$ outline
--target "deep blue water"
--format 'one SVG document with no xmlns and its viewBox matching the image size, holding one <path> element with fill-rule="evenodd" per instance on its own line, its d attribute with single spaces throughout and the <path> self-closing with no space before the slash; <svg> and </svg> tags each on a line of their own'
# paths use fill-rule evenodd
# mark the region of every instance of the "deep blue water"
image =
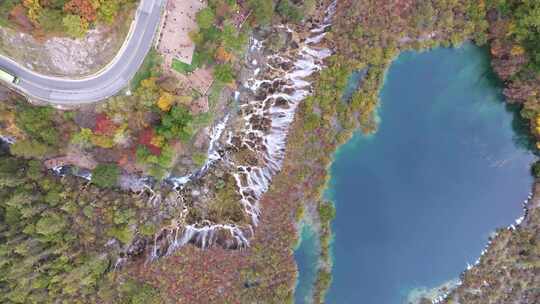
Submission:
<svg viewBox="0 0 540 304">
<path fill-rule="evenodd" d="M 381 96 L 382 103 L 378 112 L 380 119 L 378 132 L 371 136 L 357 135 L 337 151 L 331 170 L 332 177 L 327 195 L 336 203 L 337 216 L 333 224 L 334 239 L 333 250 L 334 261 L 333 282 L 327 297 L 327 303 L 381 304 L 402 303 L 410 290 L 419 287 L 434 287 L 458 276 L 468 263 L 474 263 L 485 245 L 489 236 L 496 228 L 509 225 L 522 214 L 521 203 L 526 199 L 532 184 L 529 167 L 533 157 L 524 146 L 523 136 L 516 132 L 519 122 L 505 105 L 500 86 L 491 72 L 486 51 L 470 45 L 457 49 L 438 49 L 423 53 L 408 52 L 401 55 L 391 66 Z M 309 271 L 299 257 L 300 273 Z"/>
<path fill-rule="evenodd" d="M 303 224 L 300 236 L 300 242 L 299 246 L 295 251 L 294 255 L 298 265 L 299 270 L 299 275 L 295 295 L 295 303 L 300 304 L 309 303 L 313 293 L 313 286 L 315 282 L 318 269 L 317 268 L 317 264 L 320 251 L 320 246 L 318 236 L 309 224 Z"/>
</svg>

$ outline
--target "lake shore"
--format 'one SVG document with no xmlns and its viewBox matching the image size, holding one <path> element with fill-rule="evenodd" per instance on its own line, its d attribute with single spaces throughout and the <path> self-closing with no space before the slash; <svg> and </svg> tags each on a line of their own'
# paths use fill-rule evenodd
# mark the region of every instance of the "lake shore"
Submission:
<svg viewBox="0 0 540 304">
<path fill-rule="evenodd" d="M 345 302 L 387 303 L 399 301 L 397 291 L 419 286 L 434 286 L 440 282 L 458 276 L 467 263 L 476 260 L 489 233 L 499 226 L 505 226 L 519 216 L 521 211 L 519 203 L 528 193 L 530 154 L 514 144 L 513 121 L 515 114 L 506 110 L 498 89 L 489 76 L 489 64 L 486 52 L 471 45 L 457 49 L 439 49 L 421 53 L 411 52 L 402 54 L 393 64 L 381 94 L 382 106 L 379 110 L 382 120 L 376 133 L 367 137 L 359 134 L 337 150 L 332 167 L 332 176 L 329 188 L 337 205 L 337 218 L 332 227 L 335 234 L 335 283 L 331 289 L 328 300 L 336 303 Z M 502 193 L 495 189 L 502 189 L 514 180 L 511 192 L 508 188 Z M 356 297 L 365 285 L 362 298 Z M 444 134 L 445 142 L 440 141 L 440 134 Z M 415 74 L 415 81 L 407 75 Z M 480 189 L 494 189 L 487 193 Z M 385 289 L 386 298 L 380 294 Z M 426 268 L 422 262 L 432 266 Z"/>
<path fill-rule="evenodd" d="M 330 165 L 333 152 L 341 145 L 351 138 L 354 130 L 361 130 L 369 133 L 376 129 L 378 119 L 373 115 L 378 103 L 377 95 L 382 86 L 385 73 L 389 65 L 399 52 L 412 49 L 425 50 L 440 46 L 459 46 L 463 41 L 472 39 L 481 45 L 486 43 L 488 25 L 485 24 L 486 12 L 483 7 L 472 18 L 464 22 L 461 16 L 467 16 L 467 10 L 474 6 L 474 2 L 466 2 L 453 9 L 453 13 L 460 12 L 455 19 L 452 26 L 441 26 L 440 19 L 427 26 L 418 28 L 410 24 L 410 18 L 415 16 L 415 9 L 403 7 L 390 8 L 383 6 L 375 8 L 371 4 L 346 1 L 337 7 L 337 24 L 333 26 L 333 43 L 337 56 L 328 61 L 331 72 L 325 73 L 319 78 L 319 84 L 313 98 L 307 101 L 305 106 L 301 108 L 298 119 L 306 122 L 295 124 L 302 129 L 290 136 L 296 150 L 304 145 L 303 153 L 288 152 L 291 158 L 299 158 L 304 165 L 309 165 L 311 173 L 303 172 L 297 176 L 306 186 L 315 188 L 304 195 L 307 203 L 315 204 L 322 199 L 325 185 L 329 179 L 329 173 L 324 170 Z M 361 69 L 367 65 L 371 67 L 360 91 L 354 96 L 351 104 L 348 108 L 341 105 L 341 94 L 345 88 L 346 78 L 352 70 Z M 345 34 L 354 30 L 353 24 L 357 24 L 358 34 L 352 37 Z M 359 52 L 359 46 L 368 44 L 372 46 L 369 50 Z M 435 10 L 442 16 L 448 8 L 436 7 Z M 380 17 L 379 13 L 394 16 L 390 21 Z M 395 10 L 400 10 L 408 12 L 397 17 Z M 408 40 L 398 39 L 404 32 Z M 317 160 L 305 162 L 306 159 Z M 395 37 L 396 43 L 391 42 Z M 315 300 L 322 302 L 319 297 Z"/>
<path fill-rule="evenodd" d="M 489 241 L 478 260 L 460 275 L 460 285 L 449 294 L 441 303 L 484 303 L 485 299 L 502 299 L 509 302 L 520 299 L 524 303 L 535 303 L 540 295 L 538 290 L 529 288 L 529 286 L 539 286 L 540 280 L 536 274 L 540 260 L 537 242 L 540 232 L 540 181 L 536 180 L 530 197 L 524 204 L 524 216 L 517 219 L 515 223 L 505 228 L 499 228 L 496 234 Z M 506 294 L 499 291 L 506 286 L 515 286 L 512 291 Z"/>
</svg>

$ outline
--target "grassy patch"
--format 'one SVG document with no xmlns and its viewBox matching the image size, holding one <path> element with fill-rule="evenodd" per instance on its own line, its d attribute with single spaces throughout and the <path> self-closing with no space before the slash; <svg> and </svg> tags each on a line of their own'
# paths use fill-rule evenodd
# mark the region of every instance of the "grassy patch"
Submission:
<svg viewBox="0 0 540 304">
<path fill-rule="evenodd" d="M 222 90 L 224 89 L 225 85 L 225 83 L 215 80 L 217 81 L 214 81 L 209 91 L 208 97 L 209 105 L 210 109 L 213 109 L 217 103 Z"/>
<path fill-rule="evenodd" d="M 198 52 L 194 52 L 191 64 L 187 64 L 176 59 L 173 59 L 172 66 L 173 69 L 179 72 L 184 74 L 193 72 L 195 70 L 200 67 L 205 61 L 201 56 L 202 55 Z"/>
<path fill-rule="evenodd" d="M 180 73 L 185 74 L 193 72 L 196 68 L 194 65 L 190 65 L 180 61 L 176 59 L 173 59 L 172 66 L 173 69 Z"/>
</svg>

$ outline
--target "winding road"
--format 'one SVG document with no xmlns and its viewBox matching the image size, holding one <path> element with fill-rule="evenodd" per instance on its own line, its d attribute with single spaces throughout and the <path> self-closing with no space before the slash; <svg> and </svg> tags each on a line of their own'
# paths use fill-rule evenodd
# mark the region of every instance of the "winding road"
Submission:
<svg viewBox="0 0 540 304">
<path fill-rule="evenodd" d="M 146 55 L 152 46 L 154 38 L 160 23 L 163 0 L 141 0 L 133 23 L 127 38 L 119 52 L 107 66 L 96 74 L 82 78 L 74 79 L 47 76 L 37 73 L 6 57 L 0 55 L 0 67 L 10 71 L 21 80 L 18 85 L 12 84 L 13 88 L 31 98 L 57 105 L 76 105 L 95 102 L 111 97 L 127 86 L 143 62 Z"/>
</svg>

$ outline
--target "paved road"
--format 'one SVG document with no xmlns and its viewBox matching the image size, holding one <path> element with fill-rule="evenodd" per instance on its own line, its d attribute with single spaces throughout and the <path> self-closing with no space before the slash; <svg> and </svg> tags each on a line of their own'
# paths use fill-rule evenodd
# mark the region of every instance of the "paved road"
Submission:
<svg viewBox="0 0 540 304">
<path fill-rule="evenodd" d="M 53 104 L 62 105 L 74 105 L 94 102 L 102 100 L 114 95 L 124 88 L 133 77 L 141 65 L 152 45 L 155 34 L 160 23 L 162 0 L 141 0 L 136 14 L 134 27 L 124 46 L 107 68 L 97 74 L 78 79 L 73 79 L 45 76 L 32 71 L 7 58 L 0 56 L 0 66 L 13 72 L 21 80 L 16 88 L 30 97 Z"/>
</svg>

